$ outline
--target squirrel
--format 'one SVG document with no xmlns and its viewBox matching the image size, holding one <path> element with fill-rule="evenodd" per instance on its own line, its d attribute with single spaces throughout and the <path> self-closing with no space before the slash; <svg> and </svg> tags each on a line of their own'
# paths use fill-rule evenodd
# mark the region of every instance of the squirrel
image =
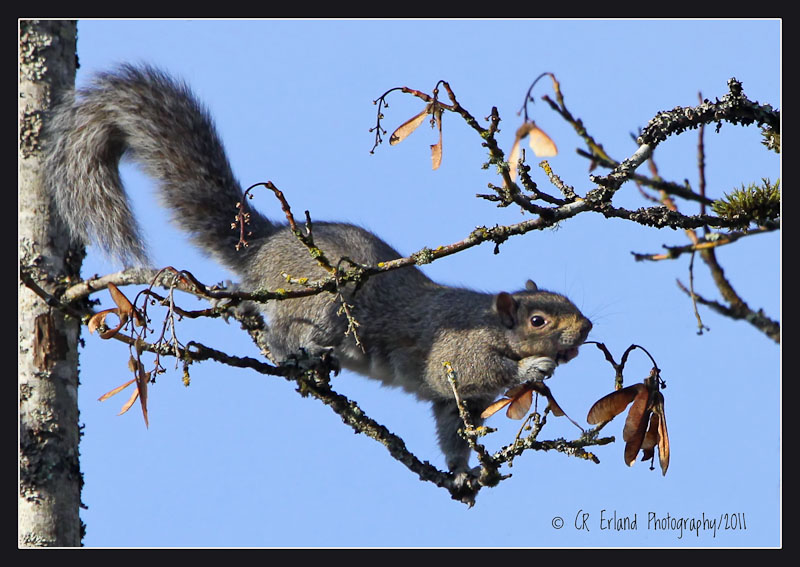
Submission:
<svg viewBox="0 0 800 567">
<path fill-rule="evenodd" d="M 275 289 L 287 285 L 282 273 L 319 279 L 327 275 L 285 223 L 272 221 L 247 205 L 210 116 L 186 84 L 151 66 L 123 65 L 112 71 L 98 74 L 87 87 L 66 93 L 49 117 L 45 141 L 45 182 L 58 215 L 62 218 L 76 244 L 96 243 L 108 256 L 127 266 L 150 264 L 117 169 L 122 156 L 130 157 L 157 181 L 163 204 L 172 211 L 174 222 L 191 236 L 193 242 L 240 277 L 242 285 L 252 289 Z M 448 468 L 455 473 L 468 472 L 469 446 L 459 433 L 463 423 L 443 363 L 449 361 L 458 379 L 458 391 L 475 425 L 482 424 L 480 413 L 504 391 L 520 383 L 550 377 L 556 366 L 574 358 L 593 325 L 565 296 L 538 288 L 530 280 L 523 291 L 490 294 L 439 284 L 413 266 L 373 276 L 357 290 L 351 282 L 341 290 L 358 325 L 359 346 L 347 331 L 347 319 L 337 313 L 337 306 L 325 293 L 301 299 L 268 302 L 260 307 L 267 317 L 269 350 L 282 364 L 303 350 L 314 356 L 330 355 L 342 367 L 405 390 L 432 403 L 438 438 Z M 403 256 L 373 233 L 350 223 L 314 222 L 314 242 L 334 262 L 344 256 L 363 265 L 373 265 Z M 230 225 L 239 203 L 248 209 L 250 237 L 248 247 L 237 248 L 239 234 Z"/>
</svg>

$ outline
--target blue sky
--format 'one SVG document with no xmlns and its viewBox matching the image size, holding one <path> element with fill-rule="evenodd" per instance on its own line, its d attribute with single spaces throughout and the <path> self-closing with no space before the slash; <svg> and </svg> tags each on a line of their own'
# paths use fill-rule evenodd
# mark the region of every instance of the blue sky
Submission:
<svg viewBox="0 0 800 567">
<path fill-rule="evenodd" d="M 661 263 L 634 263 L 630 252 L 659 252 L 663 246 L 688 243 L 682 232 L 650 229 L 586 212 L 553 229 L 510 239 L 496 256 L 490 243 L 423 267 L 437 281 L 492 292 L 520 289 L 528 278 L 571 297 L 595 323 L 590 339 L 604 342 L 618 357 L 632 342 L 646 347 L 661 367 L 673 458 L 666 477 L 641 462 L 630 468 L 623 463 L 622 416 L 604 428 L 619 441 L 595 449 L 600 465 L 556 453 L 528 452 L 514 462 L 512 478 L 479 494 L 476 506 L 470 510 L 390 457 L 383 446 L 353 431 L 319 401 L 300 397 L 289 382 L 213 363 L 193 366 L 188 389 L 171 363 L 150 390 L 148 430 L 137 409 L 117 418 L 125 394 L 101 403 L 96 398 L 128 379 L 126 347 L 86 334 L 81 357 L 80 411 L 85 430 L 81 446 L 87 546 L 273 546 L 686 547 L 775 546 L 781 544 L 780 409 L 780 347 L 744 322 L 734 322 L 700 309 L 709 331 L 698 337 L 691 304 L 674 283 L 688 279 L 688 257 Z M 313 219 L 344 220 L 367 226 L 404 254 L 461 240 L 477 225 L 511 224 L 526 217 L 473 196 L 500 179 L 480 166 L 487 156 L 475 134 L 454 116 L 445 117 L 443 166 L 432 172 L 428 150 L 436 136 L 422 129 L 398 146 L 381 145 L 371 156 L 376 107 L 371 102 L 393 86 L 405 86 L 429 92 L 440 78 L 448 81 L 464 107 L 481 120 L 496 105 L 502 119 L 500 141 L 508 152 L 520 119 L 516 113 L 532 80 L 546 70 L 559 79 L 567 106 L 618 161 L 637 149 L 630 136 L 659 111 L 724 96 L 730 76 L 740 80 L 749 99 L 781 107 L 781 29 L 778 21 L 81 21 L 78 26 L 79 82 L 120 62 L 148 62 L 187 80 L 214 116 L 235 173 L 244 186 L 269 179 L 281 188 L 295 211 L 310 210 Z M 443 468 L 428 407 L 401 392 L 344 371 L 333 387 L 358 402 L 365 412 L 405 439 L 414 454 Z M 780 158 L 762 148 L 758 129 L 725 124 L 718 135 L 706 128 L 708 192 L 715 197 L 747 183 L 780 177 Z M 727 275 L 747 302 L 775 319 L 780 316 L 780 234 L 749 237 L 717 253 Z M 152 184 L 133 167 L 122 168 L 156 263 L 187 269 L 207 284 L 235 278 L 191 247 L 155 204 Z M 582 425 L 590 405 L 613 388 L 613 370 L 590 345 L 548 383 L 563 408 Z M 574 152 L 582 140 L 541 100 L 531 111 L 561 150 L 548 161 L 561 178 L 582 194 L 590 188 L 587 163 Z M 654 157 L 663 178 L 697 185 L 697 135 L 694 131 L 659 145 Z M 179 335 L 239 355 L 257 356 L 257 350 L 237 325 L 215 321 L 181 323 Z M 422 109 L 418 100 L 394 92 L 384 113 L 389 131 Z M 651 513 L 657 518 L 715 518 L 724 522 L 717 530 L 659 529 L 647 524 Z M 485 440 L 491 450 L 511 442 L 519 425 L 498 414 L 489 421 L 499 430 Z M 577 430 L 567 420 L 551 418 L 540 439 L 575 436 Z M 625 383 L 641 381 L 651 368 L 645 356 L 632 354 Z M 694 286 L 705 297 L 719 298 L 707 271 L 697 260 Z M 637 530 L 603 530 L 600 518 L 637 517 Z M 83 275 L 117 270 L 92 248 Z M 648 206 L 630 183 L 618 194 L 618 206 Z M 283 217 L 274 199 L 263 194 L 254 203 L 265 215 Z M 545 190 L 552 188 L 533 159 L 533 179 Z M 547 80 L 534 93 L 552 95 Z M 197 300 L 185 298 L 184 305 L 199 309 Z"/>
</svg>

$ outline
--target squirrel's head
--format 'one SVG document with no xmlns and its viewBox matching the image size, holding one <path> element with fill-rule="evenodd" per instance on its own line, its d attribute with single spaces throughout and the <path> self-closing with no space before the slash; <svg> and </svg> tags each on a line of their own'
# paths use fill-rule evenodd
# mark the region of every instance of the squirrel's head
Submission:
<svg viewBox="0 0 800 567">
<path fill-rule="evenodd" d="M 513 293 L 501 292 L 495 296 L 495 309 L 502 325 L 508 329 L 511 335 L 514 351 L 522 358 L 533 356 L 545 356 L 553 359 L 558 363 L 564 363 L 577 356 L 579 347 L 586 339 L 592 327 L 591 323 L 570 300 L 560 294 L 538 289 L 534 283 L 529 280 L 524 291 Z"/>
</svg>

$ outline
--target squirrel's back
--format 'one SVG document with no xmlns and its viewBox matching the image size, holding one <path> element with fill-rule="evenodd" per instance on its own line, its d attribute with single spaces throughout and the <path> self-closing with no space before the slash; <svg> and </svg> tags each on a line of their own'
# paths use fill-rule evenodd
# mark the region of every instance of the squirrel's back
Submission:
<svg viewBox="0 0 800 567">
<path fill-rule="evenodd" d="M 160 195 L 182 229 L 187 231 L 201 248 L 237 271 L 248 255 L 235 249 L 240 232 L 230 229 L 244 192 L 232 172 L 225 152 L 209 114 L 186 85 L 151 67 L 124 65 L 113 72 L 98 74 L 89 86 L 66 94 L 48 120 L 45 170 L 47 183 L 61 217 L 66 221 L 72 234 L 86 243 L 95 242 L 108 254 L 126 265 L 148 263 L 147 253 L 121 181 L 118 169 L 120 159 L 127 154 L 160 184 Z M 256 211 L 249 209 L 251 242 L 277 228 Z"/>
</svg>

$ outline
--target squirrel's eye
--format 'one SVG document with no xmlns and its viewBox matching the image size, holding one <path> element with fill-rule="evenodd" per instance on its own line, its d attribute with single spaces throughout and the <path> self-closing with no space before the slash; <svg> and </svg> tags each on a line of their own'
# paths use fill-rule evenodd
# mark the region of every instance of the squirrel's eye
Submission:
<svg viewBox="0 0 800 567">
<path fill-rule="evenodd" d="M 530 321 L 532 326 L 537 328 L 540 327 L 544 326 L 547 322 L 547 320 L 543 317 L 539 315 L 535 315 L 531 317 Z"/>
</svg>

